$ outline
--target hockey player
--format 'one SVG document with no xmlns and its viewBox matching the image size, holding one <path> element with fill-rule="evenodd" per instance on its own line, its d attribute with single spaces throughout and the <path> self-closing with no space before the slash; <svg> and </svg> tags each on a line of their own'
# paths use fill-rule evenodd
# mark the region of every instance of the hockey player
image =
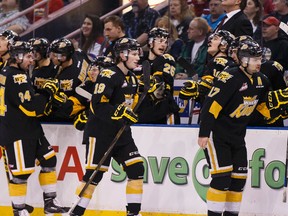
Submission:
<svg viewBox="0 0 288 216">
<path fill-rule="evenodd" d="M 51 60 L 48 55 L 49 41 L 45 38 L 33 38 L 28 41 L 31 45 L 34 56 L 35 65 L 32 74 L 31 80 L 36 90 L 37 90 L 41 89 L 46 80 L 50 78 L 54 78 L 56 75 L 59 68 L 53 64 Z"/>
<path fill-rule="evenodd" d="M 138 66 L 138 62 L 140 59 L 140 46 L 136 40 L 128 38 L 121 38 L 115 43 L 116 66 L 102 70 L 97 78 L 93 95 L 90 107 L 90 111 L 87 124 L 84 131 L 84 142 L 86 145 L 86 171 L 80 184 L 77 189 L 76 193 L 78 194 L 88 180 L 101 159 L 119 130 L 126 121 L 129 124 L 137 122 L 137 116 L 132 110 L 132 105 L 137 102 L 135 95 L 137 88 L 137 80 L 135 76 L 131 71 Z M 141 204 L 143 185 L 143 176 L 144 172 L 143 161 L 133 140 L 130 127 L 128 125 L 127 128 L 120 137 L 111 153 L 108 157 L 91 183 L 85 191 L 78 204 L 69 215 L 83 215 L 87 207 L 95 189 L 101 180 L 104 174 L 108 169 L 112 157 L 120 164 L 122 165 L 127 174 L 128 178 L 126 189 L 127 205 L 127 216 L 138 216 L 141 208 Z"/>
<path fill-rule="evenodd" d="M 18 35 L 18 34 L 11 30 L 6 30 L 0 33 L 0 58 L 1 56 L 0 69 L 1 69 L 6 66 L 7 62 L 10 57 L 9 52 L 9 47 L 13 42 L 18 40 L 20 39 Z"/>
<path fill-rule="evenodd" d="M 180 124 L 179 108 L 173 97 L 174 86 L 175 64 L 176 64 L 174 58 L 170 54 L 164 53 L 167 51 L 169 34 L 168 31 L 162 28 L 154 27 L 148 34 L 148 39 L 147 43 L 149 48 L 149 52 L 145 55 L 143 59 L 148 60 L 151 65 L 151 74 L 154 78 L 154 87 L 150 89 L 150 97 L 147 97 L 142 104 L 139 110 L 139 123 L 154 124 Z"/>
<path fill-rule="evenodd" d="M 27 190 L 27 181 L 30 175 L 34 172 L 35 160 L 41 166 L 41 170 L 39 174 L 39 181 L 43 190 L 44 208 L 44 213 L 64 213 L 68 210 L 60 206 L 56 199 L 56 185 L 57 179 L 55 170 L 56 162 L 55 152 L 45 137 L 40 123 L 37 117 L 45 113 L 49 112 L 49 99 L 57 92 L 59 85 L 56 80 L 50 80 L 42 86 L 46 93 L 36 95 L 28 74 L 28 70 L 33 61 L 33 56 L 29 42 L 17 41 L 10 45 L 9 50 L 10 58 L 8 62 L 8 66 L 3 69 L 0 75 L 1 79 L 0 86 L 2 90 L 1 99 L 4 108 L 1 109 L 0 122 L 0 127 L 1 141 L 6 150 L 6 153 L 12 175 L 9 184 L 9 194 L 11 198 L 14 216 L 25 216 L 29 214 L 25 208 L 25 202 Z"/>
<path fill-rule="evenodd" d="M 245 40 L 236 52 L 240 63 L 239 67 L 234 67 L 220 73 L 214 83 L 212 88 L 204 102 L 204 105 L 202 109 L 198 142 L 199 146 L 204 149 L 206 158 L 209 166 L 212 179 L 207 194 L 207 199 L 208 216 L 234 216 L 239 215 L 240 205 L 242 200 L 242 196 L 247 176 L 247 152 L 245 142 L 246 127 L 250 120 L 251 115 L 256 109 L 269 119 L 271 116 L 271 112 L 283 104 L 287 104 L 288 98 L 284 96 L 288 89 L 277 91 L 269 91 L 269 82 L 266 76 L 258 72 L 260 71 L 262 56 L 262 49 L 255 41 Z"/>
</svg>

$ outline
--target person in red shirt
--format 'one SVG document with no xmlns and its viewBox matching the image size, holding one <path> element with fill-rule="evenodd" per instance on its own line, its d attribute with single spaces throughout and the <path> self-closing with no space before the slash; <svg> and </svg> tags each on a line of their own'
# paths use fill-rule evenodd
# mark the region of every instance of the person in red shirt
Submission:
<svg viewBox="0 0 288 216">
<path fill-rule="evenodd" d="M 39 7 L 34 9 L 34 12 L 29 13 L 28 12 L 27 17 L 31 23 L 35 22 L 44 17 L 45 11 L 45 4 L 43 4 L 43 5 Z M 63 0 L 50 0 L 49 3 L 49 14 L 50 14 L 60 9 L 64 6 L 64 4 Z M 34 4 L 36 4 L 42 1 L 43 0 L 35 0 Z"/>
</svg>

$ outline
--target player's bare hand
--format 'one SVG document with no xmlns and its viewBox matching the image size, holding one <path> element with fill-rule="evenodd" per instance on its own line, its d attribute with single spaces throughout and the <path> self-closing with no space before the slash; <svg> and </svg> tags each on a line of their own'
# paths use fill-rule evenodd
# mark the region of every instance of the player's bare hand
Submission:
<svg viewBox="0 0 288 216">
<path fill-rule="evenodd" d="M 201 146 L 199 147 L 203 149 L 207 148 L 209 137 L 199 137 L 198 140 L 198 145 Z"/>
</svg>

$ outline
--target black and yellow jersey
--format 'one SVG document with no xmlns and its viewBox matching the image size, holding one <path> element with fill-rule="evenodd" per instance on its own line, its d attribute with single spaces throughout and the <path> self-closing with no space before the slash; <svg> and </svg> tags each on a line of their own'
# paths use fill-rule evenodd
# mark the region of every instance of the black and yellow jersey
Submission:
<svg viewBox="0 0 288 216">
<path fill-rule="evenodd" d="M 250 120 L 251 116 L 255 109 L 259 110 L 262 114 L 268 118 L 270 117 L 270 113 L 266 105 L 266 96 L 269 90 L 269 82 L 266 76 L 259 72 L 254 74 L 251 76 L 245 73 L 238 67 L 234 67 L 224 71 L 218 75 L 217 79 L 214 80 L 214 85 L 205 100 L 201 113 L 199 137 L 209 137 L 211 130 L 224 138 L 222 139 L 233 141 L 238 140 L 243 141 L 246 133 L 246 127 Z"/>
<path fill-rule="evenodd" d="M 46 106 L 48 99 L 49 95 L 44 95 L 36 94 L 30 79 L 28 75 L 23 71 L 15 67 L 7 66 L 0 73 L 0 102 L 1 100 L 0 109 L 0 113 L 1 137 L 4 143 L 15 141 L 21 139 L 34 137 L 38 137 L 43 134 L 43 130 L 37 117 L 42 115 Z"/>
<path fill-rule="evenodd" d="M 51 61 L 49 65 L 40 67 L 35 67 L 32 73 L 31 81 L 32 81 L 34 88 L 35 86 L 36 91 L 42 89 L 42 87 L 45 81 L 50 78 L 54 78 L 56 75 L 59 69 L 59 67 L 55 66 Z"/>
<path fill-rule="evenodd" d="M 207 64 L 206 70 L 203 75 L 204 76 L 209 75 L 215 77 L 217 77 L 218 74 L 224 70 L 228 70 L 227 69 L 232 67 L 237 66 L 233 60 L 229 57 L 224 56 L 220 56 L 218 57 L 212 58 Z"/>
<path fill-rule="evenodd" d="M 102 136 L 111 141 L 115 136 L 118 131 L 123 125 L 123 121 L 116 121 L 111 119 L 111 117 L 114 112 L 119 104 L 125 103 L 132 108 L 138 100 L 137 89 L 138 84 L 136 76 L 132 72 L 128 72 L 127 76 L 116 66 L 106 69 L 102 70 L 100 74 L 98 75 L 90 104 L 90 110 L 89 117 L 84 134 L 84 138 Z M 118 142 L 120 144 L 124 144 L 132 141 L 131 131 L 129 127 L 125 131 L 120 138 Z"/>
<path fill-rule="evenodd" d="M 89 65 L 89 63 L 87 59 L 83 54 L 77 52 L 76 51 L 72 57 L 73 64 L 63 69 L 59 70 L 55 77 L 59 80 L 60 84 L 60 91 L 63 91 L 68 97 L 74 95 L 75 93 L 75 88 L 83 83 L 87 78 L 87 69 Z"/>
</svg>

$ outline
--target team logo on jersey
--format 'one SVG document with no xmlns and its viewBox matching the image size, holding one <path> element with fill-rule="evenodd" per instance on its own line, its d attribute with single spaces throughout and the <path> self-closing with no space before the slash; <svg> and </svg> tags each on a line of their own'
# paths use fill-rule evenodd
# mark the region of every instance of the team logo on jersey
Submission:
<svg viewBox="0 0 288 216">
<path fill-rule="evenodd" d="M 171 61 L 175 61 L 174 57 L 171 55 L 167 53 L 165 54 L 163 54 L 164 59 L 167 59 Z"/>
<path fill-rule="evenodd" d="M 247 83 L 243 83 L 240 89 L 239 90 L 240 92 L 246 90 L 248 88 L 248 84 Z"/>
<path fill-rule="evenodd" d="M 27 83 L 27 76 L 24 74 L 15 74 L 17 75 L 13 75 L 13 77 L 14 83 L 18 83 L 19 85 L 23 83 Z"/>
<path fill-rule="evenodd" d="M 223 58 L 214 58 L 214 62 L 218 65 L 226 66 L 226 65 L 228 61 L 227 59 Z"/>
<path fill-rule="evenodd" d="M 100 76 L 102 77 L 111 78 L 113 74 L 114 76 L 115 72 L 113 72 L 113 71 L 108 69 L 105 69 L 101 71 Z"/>
<path fill-rule="evenodd" d="M 223 82 L 224 83 L 228 82 L 226 81 L 232 78 L 234 76 L 229 73 L 224 71 L 222 72 L 217 76 L 218 80 Z"/>
<path fill-rule="evenodd" d="M 231 118 L 236 117 L 234 118 L 239 118 L 245 116 L 250 116 L 254 110 L 257 105 L 258 101 L 257 96 L 249 97 L 251 96 L 244 97 L 243 95 L 243 103 L 238 106 L 230 115 Z"/>
<path fill-rule="evenodd" d="M 71 91 L 73 90 L 72 85 L 73 87 L 73 79 L 69 79 L 71 80 L 60 80 L 60 88 L 64 91 Z"/>
<path fill-rule="evenodd" d="M 39 89 L 41 89 L 43 87 L 44 83 L 46 80 L 45 78 L 40 77 L 36 77 L 34 81 L 34 86 L 35 86 Z"/>
</svg>

